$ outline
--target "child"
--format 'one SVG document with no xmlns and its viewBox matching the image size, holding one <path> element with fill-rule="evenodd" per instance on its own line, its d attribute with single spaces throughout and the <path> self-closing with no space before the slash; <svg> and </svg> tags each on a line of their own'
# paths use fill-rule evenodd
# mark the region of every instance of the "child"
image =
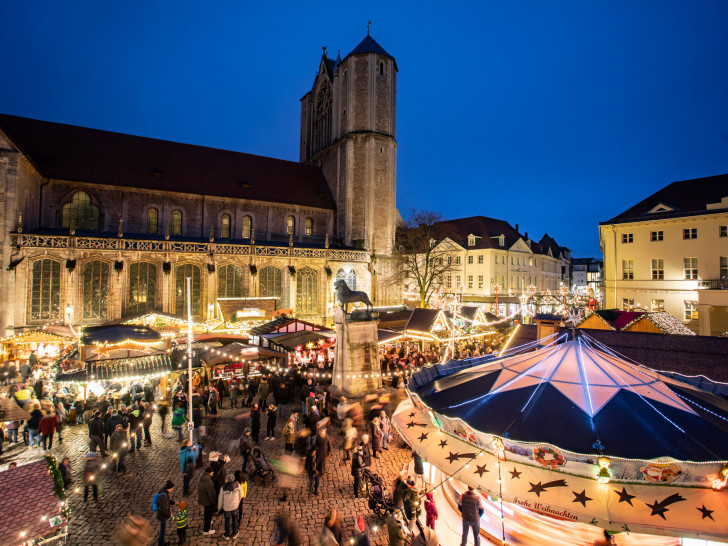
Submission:
<svg viewBox="0 0 728 546">
<path fill-rule="evenodd" d="M 426 519 L 426 526 L 434 530 L 435 528 L 435 520 L 438 519 L 438 513 L 436 505 L 433 496 L 432 492 L 427 492 L 426 497 L 425 505 Z"/>
<path fill-rule="evenodd" d="M 188 521 L 187 520 L 187 516 L 188 512 L 187 508 L 187 504 L 184 500 L 179 503 L 179 511 L 176 517 L 174 518 L 177 526 L 177 533 L 179 541 L 179 544 L 184 544 L 186 541 L 186 534 Z"/>
<path fill-rule="evenodd" d="M 239 484 L 241 492 L 241 500 L 239 504 L 238 511 L 238 524 L 240 527 L 240 523 L 242 516 L 243 500 L 247 497 L 248 479 L 247 474 L 239 470 L 236 470 L 234 476 L 235 474 L 235 481 Z"/>
</svg>

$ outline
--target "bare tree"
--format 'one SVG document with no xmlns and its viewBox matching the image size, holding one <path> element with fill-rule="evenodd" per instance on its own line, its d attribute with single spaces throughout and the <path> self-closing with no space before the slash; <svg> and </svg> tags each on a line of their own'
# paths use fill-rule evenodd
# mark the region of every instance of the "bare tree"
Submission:
<svg viewBox="0 0 728 546">
<path fill-rule="evenodd" d="M 405 285 L 413 286 L 419 293 L 420 307 L 425 308 L 429 306 L 430 299 L 440 286 L 444 275 L 453 270 L 451 252 L 457 248 L 445 240 L 452 235 L 447 224 L 443 224 L 443 218 L 440 213 L 413 208 L 404 226 L 397 229 L 396 246 L 396 252 L 401 270 L 401 278 Z"/>
</svg>

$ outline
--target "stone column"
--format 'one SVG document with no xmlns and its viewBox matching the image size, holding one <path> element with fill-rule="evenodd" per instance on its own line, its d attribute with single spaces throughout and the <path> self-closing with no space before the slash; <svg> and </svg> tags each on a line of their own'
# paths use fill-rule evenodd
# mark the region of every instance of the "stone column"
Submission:
<svg viewBox="0 0 728 546">
<path fill-rule="evenodd" d="M 337 307 L 335 314 L 335 322 L 337 338 L 332 383 L 334 387 L 349 395 L 356 396 L 381 388 L 381 380 L 379 364 L 377 356 L 377 320 L 347 321 L 346 316 L 341 308 Z"/>
</svg>

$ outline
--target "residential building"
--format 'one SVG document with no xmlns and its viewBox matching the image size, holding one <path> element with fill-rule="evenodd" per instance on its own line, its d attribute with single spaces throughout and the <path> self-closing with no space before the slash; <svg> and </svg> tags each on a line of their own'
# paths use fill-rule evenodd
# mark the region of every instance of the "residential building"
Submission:
<svg viewBox="0 0 728 546">
<path fill-rule="evenodd" d="M 377 305 L 401 303 L 401 290 L 384 281 L 387 257 L 391 255 L 395 226 L 396 151 L 395 132 L 396 63 L 390 55 L 369 35 L 348 55 L 332 61 L 323 53 L 313 87 L 301 102 L 301 163 L 0 114 L 0 200 L 4 221 L 0 244 L 0 332 L 71 319 L 75 324 L 92 325 L 151 310 L 186 316 L 186 279 L 191 278 L 192 314 L 198 320 L 216 319 L 217 298 L 276 298 L 276 309 L 293 309 L 295 315 L 322 322 L 332 317 L 334 304 L 333 280 L 345 278 L 352 289 L 367 291 Z M 351 167 L 332 170 L 331 152 Z"/>
<path fill-rule="evenodd" d="M 599 226 L 600 242 L 604 255 L 606 306 L 627 310 L 664 311 L 678 318 L 692 330 L 703 335 L 719 335 L 728 330 L 728 219 L 728 174 L 703 178 L 674 182 Z"/>
<path fill-rule="evenodd" d="M 603 272 L 603 261 L 595 258 L 572 258 L 571 263 L 571 290 L 575 292 L 582 292 L 587 293 L 590 288 L 593 294 L 599 293 L 603 280 L 602 276 Z"/>
</svg>

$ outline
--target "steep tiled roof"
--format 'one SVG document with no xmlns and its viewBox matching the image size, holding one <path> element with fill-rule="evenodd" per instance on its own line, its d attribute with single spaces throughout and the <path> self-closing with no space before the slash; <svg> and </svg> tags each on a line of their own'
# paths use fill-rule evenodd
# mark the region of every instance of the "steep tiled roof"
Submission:
<svg viewBox="0 0 728 546">
<path fill-rule="evenodd" d="M 673 182 L 610 220 L 601 224 L 607 224 L 625 222 L 637 220 L 648 220 L 709 213 L 706 205 L 718 203 L 724 198 L 728 196 L 728 173 L 709 177 Z M 675 210 L 651 213 L 649 212 L 662 203 Z"/>
<path fill-rule="evenodd" d="M 394 59 L 394 57 L 388 53 L 368 34 L 348 55 L 353 55 L 365 53 L 374 53 Z"/>
<path fill-rule="evenodd" d="M 13 544 L 36 539 L 54 532 L 50 526 L 48 518 L 59 516 L 61 512 L 60 499 L 54 494 L 54 482 L 46 470 L 46 464 L 45 459 L 0 472 L 0 496 L 3 500 L 2 517 L 0 517 L 0 534 L 3 544 Z M 21 531 L 26 533 L 21 539 Z M 67 520 L 62 517 L 64 526 Z"/>
<path fill-rule="evenodd" d="M 164 191 L 295 204 L 334 210 L 335 204 L 321 168 L 282 160 L 225 150 L 211 148 L 0 114 L 0 129 L 18 150 L 25 155 L 44 178 Z"/>
<path fill-rule="evenodd" d="M 445 221 L 437 223 L 438 231 L 449 237 L 465 248 L 476 249 L 497 248 L 505 250 L 514 244 L 521 236 L 507 221 L 482 216 L 476 216 Z M 468 247 L 468 238 L 470 234 L 476 235 L 476 241 L 474 246 Z M 504 247 L 499 246 L 497 236 L 504 235 Z"/>
<path fill-rule="evenodd" d="M 427 309 L 417 308 L 413 310 L 404 330 L 422 332 L 430 332 L 439 312 L 439 309 Z"/>
</svg>

